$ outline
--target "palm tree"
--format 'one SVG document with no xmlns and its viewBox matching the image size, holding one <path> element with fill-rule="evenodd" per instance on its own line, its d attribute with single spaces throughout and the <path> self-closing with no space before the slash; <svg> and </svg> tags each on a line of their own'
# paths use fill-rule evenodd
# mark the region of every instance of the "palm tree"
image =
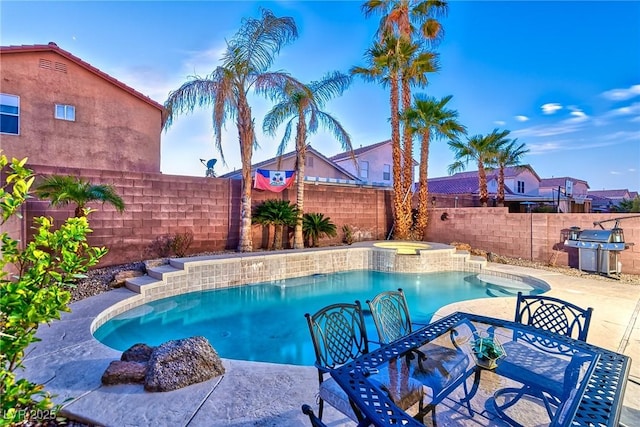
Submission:
<svg viewBox="0 0 640 427">
<path fill-rule="evenodd" d="M 413 49 L 411 44 L 395 36 L 387 35 L 382 42 L 375 42 L 371 48 L 367 50 L 365 57 L 368 62 L 368 67 L 352 67 L 351 73 L 362 77 L 366 80 L 381 83 L 385 86 L 390 86 L 390 94 L 392 157 L 393 181 L 394 229 L 394 239 L 406 239 L 409 233 L 410 221 L 410 215 L 406 215 L 403 199 L 404 195 L 402 184 L 402 151 L 400 137 L 399 102 L 399 81 L 402 59 L 410 56 L 409 51 Z"/>
<path fill-rule="evenodd" d="M 113 205 L 118 212 L 123 212 L 125 208 L 124 202 L 111 185 L 101 184 L 94 185 L 87 181 L 71 176 L 60 176 L 54 175 L 46 178 L 38 186 L 35 191 L 37 196 L 43 199 L 49 199 L 52 206 L 65 206 L 71 203 L 76 205 L 74 212 L 75 217 L 80 218 L 86 216 L 86 208 L 87 204 L 95 201 L 99 201 Z"/>
<path fill-rule="evenodd" d="M 498 183 L 497 206 L 503 207 L 505 198 L 504 171 L 506 167 L 517 166 L 520 164 L 520 158 L 524 155 L 529 152 L 524 143 L 518 144 L 517 139 L 511 140 L 502 138 L 494 143 L 499 147 L 494 163 L 499 168 Z"/>
<path fill-rule="evenodd" d="M 318 247 L 318 239 L 325 236 L 330 237 L 337 237 L 337 229 L 335 224 L 331 221 L 329 217 L 324 217 L 323 213 L 306 213 L 303 218 L 303 231 L 309 247 Z"/>
<path fill-rule="evenodd" d="M 439 65 L 437 61 L 437 55 L 431 52 L 418 50 L 418 45 L 412 45 L 414 50 L 410 56 L 404 59 L 400 77 L 401 85 L 401 93 L 402 109 L 403 113 L 411 109 L 411 86 L 425 87 L 428 84 L 427 73 L 432 73 L 439 70 Z M 412 142 L 413 138 L 412 130 L 410 126 L 405 125 L 403 128 L 403 165 L 402 190 L 405 195 L 410 191 L 413 185 L 414 176 L 413 157 L 413 146 Z M 406 198 L 404 209 L 404 213 L 407 217 L 411 215 L 412 202 L 412 198 Z"/>
<path fill-rule="evenodd" d="M 443 28 L 437 18 L 446 15 L 448 11 L 448 5 L 446 1 L 438 0 L 368 0 L 361 6 L 366 17 L 376 14 L 382 15 L 377 33 L 381 36 L 386 33 L 396 33 L 405 38 L 411 39 L 413 35 L 418 35 L 432 43 L 438 42 L 443 36 Z"/>
<path fill-rule="evenodd" d="M 276 97 L 279 101 L 265 116 L 263 124 L 263 132 L 274 136 L 278 127 L 286 121 L 286 125 L 284 135 L 278 149 L 278 156 L 282 156 L 290 139 L 294 123 L 296 127 L 296 162 L 297 216 L 294 235 L 294 249 L 304 248 L 303 227 L 304 199 L 304 185 L 307 133 L 316 133 L 319 123 L 332 132 L 334 136 L 341 144 L 344 150 L 352 150 L 350 137 L 339 122 L 331 115 L 322 110 L 326 102 L 336 96 L 340 95 L 347 89 L 351 82 L 351 77 L 339 72 L 334 72 L 326 75 L 322 80 L 311 82 L 306 88 L 291 84 L 287 82 L 279 88 Z"/>
<path fill-rule="evenodd" d="M 457 121 L 458 112 L 445 107 L 453 96 L 449 95 L 439 100 L 433 97 L 415 96 L 413 108 L 404 112 L 405 126 L 411 130 L 412 134 L 417 135 L 421 138 L 420 149 L 418 202 L 418 213 L 416 223 L 416 230 L 423 239 L 428 222 L 428 172 L 429 147 L 431 139 L 444 139 L 457 140 L 461 134 L 466 133 L 466 128 Z"/>
<path fill-rule="evenodd" d="M 264 225 L 274 225 L 275 231 L 272 246 L 273 251 L 282 249 L 282 239 L 284 226 L 291 226 L 295 224 L 297 215 L 297 208 L 288 201 L 277 199 L 268 199 L 256 207 L 253 215 L 253 219 L 256 223 Z"/>
<path fill-rule="evenodd" d="M 469 161 L 473 160 L 477 163 L 480 197 L 480 202 L 483 207 L 487 207 L 488 195 L 485 165 L 490 165 L 496 156 L 499 149 L 495 142 L 503 140 L 509 131 L 500 132 L 495 128 L 492 133 L 485 136 L 481 135 L 477 135 L 467 138 L 466 142 L 455 140 L 449 141 L 449 146 L 454 152 L 454 157 L 456 161 L 449 166 L 448 170 L 450 174 L 464 170 Z"/>
<path fill-rule="evenodd" d="M 400 80 L 401 90 L 402 110 L 408 110 L 411 105 L 411 85 L 425 86 L 427 82 L 426 73 L 436 71 L 435 54 L 427 52 L 417 53 L 423 43 L 414 43 L 414 34 L 424 42 L 436 43 L 443 35 L 442 27 L 436 18 L 441 15 L 446 15 L 448 7 L 446 1 L 436 0 L 368 0 L 361 6 L 366 17 L 376 13 L 382 16 L 377 32 L 382 44 L 389 38 L 398 38 L 395 51 L 398 70 L 396 78 Z M 398 125 L 398 149 L 402 154 L 402 161 L 393 161 L 394 189 L 394 227 L 396 239 L 404 239 L 408 237 L 411 220 L 411 199 L 405 199 L 413 184 L 413 151 L 411 131 L 404 127 L 402 145 L 399 138 L 399 122 Z M 392 107 L 392 143 L 396 143 L 394 136 L 394 109 L 400 110 L 396 103 Z M 397 186 L 395 180 L 401 180 Z"/>
<path fill-rule="evenodd" d="M 297 38 L 297 30 L 294 20 L 289 17 L 277 17 L 267 10 L 263 10 L 261 19 L 243 19 L 241 28 L 228 43 L 222 62 L 209 76 L 203 78 L 194 76 L 177 90 L 171 92 L 164 105 L 166 112 L 165 130 L 171 126 L 175 117 L 180 114 L 191 112 L 197 107 L 213 106 L 213 127 L 216 140 L 215 144 L 224 163 L 224 156 L 222 152 L 222 130 L 227 118 L 234 118 L 238 130 L 242 167 L 242 186 L 240 235 L 238 251 L 252 251 L 251 226 L 251 165 L 253 149 L 256 141 L 252 111 L 247 99 L 251 88 L 260 94 L 267 95 L 287 82 L 299 84 L 285 72 L 272 72 L 268 70 L 281 47 Z"/>
</svg>

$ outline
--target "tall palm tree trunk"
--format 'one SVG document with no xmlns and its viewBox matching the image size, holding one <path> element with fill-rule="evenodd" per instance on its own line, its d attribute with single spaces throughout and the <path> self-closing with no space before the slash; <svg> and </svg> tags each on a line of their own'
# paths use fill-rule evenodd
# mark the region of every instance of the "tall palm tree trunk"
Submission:
<svg viewBox="0 0 640 427">
<path fill-rule="evenodd" d="M 413 183 L 413 158 L 412 153 L 413 149 L 412 144 L 412 134 L 410 126 L 404 125 L 403 128 L 403 176 L 402 189 L 403 199 L 410 190 Z M 408 79 L 404 78 L 402 79 L 402 111 L 408 111 L 411 107 L 411 91 Z M 403 215 L 406 219 L 407 227 L 411 227 L 412 197 L 406 197 L 404 205 Z"/>
<path fill-rule="evenodd" d="M 429 132 L 422 133 L 422 139 L 420 149 L 419 180 L 418 203 L 417 230 L 422 241 L 426 236 L 426 230 L 428 223 L 428 185 L 427 181 L 428 173 L 428 162 L 429 152 L 430 136 Z"/>
<path fill-rule="evenodd" d="M 487 207 L 488 198 L 487 181 L 486 174 L 483 161 L 479 160 L 478 163 L 479 185 L 480 187 L 480 202 L 482 207 Z"/>
<path fill-rule="evenodd" d="M 394 194 L 393 198 L 394 212 L 394 239 L 406 239 L 408 235 L 408 229 L 407 222 L 404 215 L 404 205 L 403 201 L 404 195 L 402 181 L 403 176 L 401 160 L 402 154 L 400 140 L 400 132 L 399 128 L 400 124 L 399 115 L 399 92 L 398 75 L 396 71 L 390 78 L 391 127 L 392 151 L 393 173 L 393 186 Z"/>
<path fill-rule="evenodd" d="M 502 207 L 504 207 L 505 194 L 504 181 L 504 167 L 501 166 L 499 170 L 498 192 L 497 202 L 497 206 Z"/>
<path fill-rule="evenodd" d="M 251 252 L 253 248 L 251 232 L 252 231 L 251 224 L 251 197 L 252 187 L 251 166 L 252 152 L 255 138 L 251 111 L 245 97 L 241 97 L 238 103 L 238 109 L 237 124 L 239 136 L 242 166 L 242 174 L 241 221 L 239 241 L 237 250 L 241 252 Z"/>
<path fill-rule="evenodd" d="M 306 150 L 305 140 L 306 132 L 306 121 L 304 111 L 300 109 L 299 114 L 299 119 L 297 125 L 297 137 L 296 135 L 297 157 L 296 179 L 297 187 L 297 194 L 296 203 L 298 208 L 295 228 L 294 233 L 294 249 L 300 249 L 304 248 L 303 226 L 304 202 L 304 181 Z"/>
</svg>

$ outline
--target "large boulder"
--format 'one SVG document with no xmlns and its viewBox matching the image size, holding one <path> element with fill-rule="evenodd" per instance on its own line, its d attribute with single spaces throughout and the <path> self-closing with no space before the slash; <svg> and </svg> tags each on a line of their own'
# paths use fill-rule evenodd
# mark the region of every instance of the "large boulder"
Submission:
<svg viewBox="0 0 640 427">
<path fill-rule="evenodd" d="M 134 345 L 122 353 L 121 360 L 124 361 L 142 362 L 147 363 L 151 357 L 154 347 L 149 346 L 143 343 L 139 343 Z"/>
<path fill-rule="evenodd" d="M 101 380 L 104 385 L 110 385 L 132 383 L 142 384 L 145 379 L 147 368 L 147 363 L 142 363 L 130 361 L 112 361 L 102 376 Z"/>
<path fill-rule="evenodd" d="M 144 389 L 148 391 L 161 392 L 175 390 L 189 385 L 205 381 L 223 374 L 225 370 L 221 360 L 206 338 L 199 336 L 169 341 L 155 348 L 148 363 Z"/>
</svg>

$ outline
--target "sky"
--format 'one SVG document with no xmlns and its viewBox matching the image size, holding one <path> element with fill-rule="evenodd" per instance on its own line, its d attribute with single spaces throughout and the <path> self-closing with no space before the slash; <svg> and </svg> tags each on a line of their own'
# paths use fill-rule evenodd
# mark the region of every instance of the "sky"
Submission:
<svg viewBox="0 0 640 427">
<path fill-rule="evenodd" d="M 520 161 L 531 165 L 541 178 L 570 177 L 587 181 L 591 190 L 616 189 L 640 190 L 640 1 L 476 1 L 450 1 L 448 15 L 441 19 L 446 35 L 436 50 L 439 55 L 440 71 L 429 76 L 429 86 L 412 91 L 438 97 L 454 96 L 448 105 L 457 111 L 470 136 L 489 133 L 494 129 L 507 130 L 530 150 Z M 298 27 L 299 39 L 282 48 L 271 69 L 285 71 L 304 82 L 318 80 L 331 71 L 348 72 L 354 66 L 365 66 L 364 53 L 371 45 L 379 21 L 377 17 L 366 18 L 361 11 L 362 1 L 193 1 L 189 2 L 155 1 L 55 1 L 0 1 L 0 45 L 55 44 L 162 104 L 170 93 L 194 75 L 207 76 L 218 66 L 227 42 L 238 29 L 243 18 L 258 18 L 260 7 L 272 10 L 275 15 L 293 17 Z M 345 94 L 326 103 L 325 111 L 333 115 L 350 134 L 353 149 L 390 139 L 388 88 L 356 78 Z M 162 133 L 161 171 L 166 174 L 204 176 L 206 169 L 198 159 L 222 158 L 215 149 L 210 110 L 204 109 L 177 117 L 171 127 Z M 260 147 L 254 152 L 253 164 L 275 156 L 283 132 L 273 137 L 261 134 L 262 121 L 272 103 L 254 95 L 250 99 Z M 237 130 L 233 121 L 228 122 L 222 139 L 225 164 L 218 160 L 214 170 L 218 176 L 241 167 Z M 444 141 L 434 141 L 430 148 L 429 177 L 444 177 L 455 156 Z M 313 147 L 329 157 L 342 151 L 341 145 L 321 129 L 307 139 Z M 469 164 L 467 170 L 476 170 L 475 164 Z M 286 151 L 295 149 L 291 140 Z"/>
</svg>

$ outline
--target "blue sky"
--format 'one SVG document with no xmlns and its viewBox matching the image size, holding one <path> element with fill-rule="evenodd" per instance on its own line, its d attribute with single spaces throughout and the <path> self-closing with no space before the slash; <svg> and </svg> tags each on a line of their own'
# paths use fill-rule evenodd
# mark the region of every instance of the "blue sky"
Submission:
<svg viewBox="0 0 640 427">
<path fill-rule="evenodd" d="M 531 164 L 541 178 L 569 176 L 587 181 L 592 190 L 611 189 L 640 190 L 640 2 L 554 1 L 523 2 L 451 1 L 448 16 L 442 20 L 447 35 L 439 47 L 441 69 L 420 92 L 439 97 L 453 94 L 451 104 L 472 135 L 490 133 L 494 128 L 507 129 L 531 150 L 522 162 Z M 236 32 L 243 17 L 259 17 L 259 6 L 271 9 L 277 15 L 293 16 L 298 26 L 299 39 L 284 48 L 272 68 L 284 70 L 303 81 L 317 80 L 331 70 L 347 72 L 353 65 L 364 65 L 363 55 L 373 39 L 378 18 L 365 18 L 360 11 L 361 1 L 279 1 L 275 2 L 223 1 L 166 2 L 141 1 L 93 2 L 4 2 L 0 4 L 0 45 L 54 43 L 161 103 L 192 74 L 207 75 L 217 66 L 227 40 Z M 354 149 L 390 138 L 388 90 L 356 79 L 349 90 L 341 97 L 330 102 L 325 109 L 336 117 L 350 133 Z M 162 173 L 203 176 L 205 171 L 199 159 L 220 158 L 215 151 L 209 110 L 179 117 L 169 131 L 162 134 Z M 229 122 L 222 142 L 227 165 L 216 164 L 217 175 L 240 168 L 237 134 L 234 123 Z M 429 177 L 445 176 L 454 156 L 444 141 L 431 144 Z M 308 139 L 314 147 L 329 157 L 339 152 L 341 146 L 322 130 Z M 274 156 L 280 139 L 258 134 L 259 149 L 254 153 L 254 163 Z M 252 106 L 258 129 L 271 103 L 254 96 Z"/>
</svg>

